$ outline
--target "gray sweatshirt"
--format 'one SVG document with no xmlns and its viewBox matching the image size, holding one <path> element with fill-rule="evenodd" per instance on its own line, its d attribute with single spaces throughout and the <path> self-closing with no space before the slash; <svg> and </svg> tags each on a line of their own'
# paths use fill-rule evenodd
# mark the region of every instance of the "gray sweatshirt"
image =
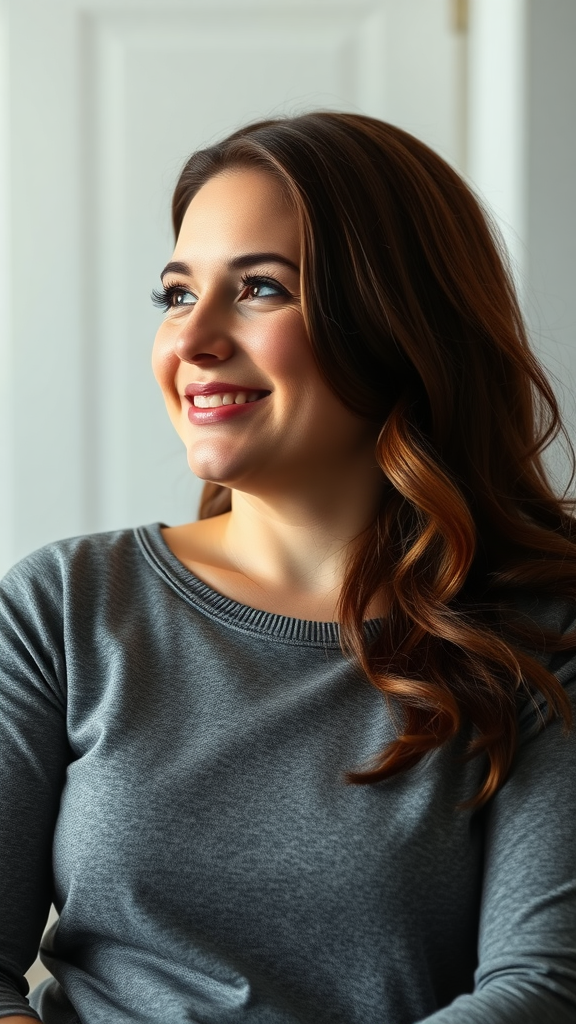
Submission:
<svg viewBox="0 0 576 1024">
<path fill-rule="evenodd" d="M 476 792 L 482 763 L 459 764 L 467 733 L 398 777 L 372 785 L 348 785 L 342 773 L 364 763 L 395 735 L 383 697 L 342 657 L 336 623 L 315 623 L 252 609 L 220 595 L 195 577 L 167 550 L 158 525 L 56 542 L 22 560 L 3 580 L 0 603 L 0 1015 L 40 1015 L 45 1024 L 532 1024 L 573 1024 L 576 1020 L 576 737 L 564 737 L 557 722 L 538 732 L 530 704 L 520 710 L 522 741 L 511 775 L 497 796 L 479 813 L 456 811 L 455 804 Z M 52 900 L 61 915 L 42 943 L 41 958 L 54 976 L 29 995 L 23 975 L 35 957 Z M 534 600 L 529 607 L 534 620 L 566 630 L 575 620 L 574 606 Z M 576 657 L 557 653 L 550 666 L 574 693 Z"/>
</svg>

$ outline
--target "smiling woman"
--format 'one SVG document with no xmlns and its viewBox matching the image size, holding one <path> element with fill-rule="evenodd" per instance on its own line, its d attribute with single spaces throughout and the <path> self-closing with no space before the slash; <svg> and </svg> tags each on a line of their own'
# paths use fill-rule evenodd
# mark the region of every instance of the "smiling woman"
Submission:
<svg viewBox="0 0 576 1024">
<path fill-rule="evenodd" d="M 166 543 L 193 572 L 228 596 L 256 607 L 310 619 L 334 619 L 343 548 L 374 518 L 383 479 L 373 454 L 379 427 L 347 408 L 326 382 L 316 362 L 304 319 L 300 291 L 300 235 L 298 218 L 275 177 L 257 168 L 240 168 L 212 176 L 190 201 L 179 229 L 174 257 L 163 273 L 164 291 L 153 298 L 168 309 L 154 346 L 153 367 L 173 423 L 187 449 L 189 466 L 197 476 L 235 491 L 235 516 L 163 530 Z M 274 526 L 269 527 L 269 503 L 276 491 Z M 286 522 L 279 533 L 278 514 L 281 510 Z M 298 532 L 288 544 L 285 530 Z"/>
<path fill-rule="evenodd" d="M 153 369 L 192 471 L 206 482 L 198 521 L 82 537 L 49 545 L 17 565 L 2 583 L 0 859 L 0 1018 L 70 1024 L 82 1021 L 280 1024 L 569 1024 L 576 1013 L 576 962 L 573 949 L 576 747 L 571 726 L 576 674 L 576 523 L 572 504 L 553 492 L 541 453 L 562 428 L 554 395 L 528 343 L 505 262 L 475 197 L 451 168 L 412 135 L 364 116 L 321 112 L 252 124 L 189 159 L 173 194 L 175 248 L 153 299 L 165 311 L 153 348 Z M 41 957 L 53 975 L 27 998 L 23 974 L 34 958 L 51 898 L 61 915 L 42 943 Z"/>
</svg>

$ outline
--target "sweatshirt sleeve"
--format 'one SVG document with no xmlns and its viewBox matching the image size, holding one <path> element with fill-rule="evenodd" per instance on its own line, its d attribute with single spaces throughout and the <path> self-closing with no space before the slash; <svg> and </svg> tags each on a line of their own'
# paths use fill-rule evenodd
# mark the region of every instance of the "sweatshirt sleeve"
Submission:
<svg viewBox="0 0 576 1024">
<path fill-rule="evenodd" d="M 475 990 L 428 1017 L 419 1024 L 573 1024 L 576 1020 L 576 729 L 565 736 L 557 719 L 539 731 L 535 712 L 521 724 L 521 742 L 510 777 L 485 810 L 485 855 Z M 555 657 L 565 663 L 558 669 L 550 665 L 571 698 L 576 723 L 576 657 L 566 661 L 566 654 Z"/>
<path fill-rule="evenodd" d="M 26 999 L 29 989 L 24 974 L 35 960 L 52 898 L 51 858 L 53 834 L 69 755 L 66 736 L 65 672 L 61 589 L 57 561 L 45 548 L 19 563 L 0 583 L 0 1017 L 20 1014 L 40 1019 Z"/>
</svg>

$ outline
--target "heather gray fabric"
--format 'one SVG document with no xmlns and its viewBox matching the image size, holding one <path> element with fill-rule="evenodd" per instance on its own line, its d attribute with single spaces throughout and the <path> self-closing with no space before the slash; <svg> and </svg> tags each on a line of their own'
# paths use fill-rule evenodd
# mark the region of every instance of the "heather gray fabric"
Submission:
<svg viewBox="0 0 576 1024">
<path fill-rule="evenodd" d="M 2 584 L 0 710 L 0 1015 L 39 1013 L 46 1024 L 412 1024 L 575 1024 L 576 1011 L 576 741 L 553 724 L 536 735 L 532 710 L 522 712 L 523 741 L 513 773 L 497 797 L 483 813 L 456 812 L 453 805 L 476 790 L 480 765 L 456 763 L 465 736 L 405 774 L 378 785 L 346 786 L 341 774 L 380 749 L 393 733 L 384 702 L 341 656 L 336 624 L 309 623 L 247 608 L 218 594 L 193 577 L 168 551 L 158 525 L 64 541 L 48 546 L 17 564 Z M 22 975 L 35 956 L 52 898 L 61 917 L 43 944 L 42 957 L 56 979 L 28 994 Z M 530 611 L 537 620 L 566 629 L 575 618 L 574 607 L 535 603 Z M 576 660 L 557 654 L 552 667 L 573 692 Z"/>
</svg>

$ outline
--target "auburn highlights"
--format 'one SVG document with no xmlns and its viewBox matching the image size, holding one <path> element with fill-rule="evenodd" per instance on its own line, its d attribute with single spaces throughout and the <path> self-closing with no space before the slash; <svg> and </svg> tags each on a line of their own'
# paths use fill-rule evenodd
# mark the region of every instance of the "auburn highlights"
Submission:
<svg viewBox="0 0 576 1024">
<path fill-rule="evenodd" d="M 541 458 L 545 448 L 562 433 L 574 473 L 574 457 L 551 385 L 530 347 L 504 253 L 477 199 L 457 173 L 426 145 L 396 127 L 365 116 L 329 111 L 253 123 L 190 158 L 182 172 L 173 198 L 173 224 L 177 235 L 190 199 L 211 176 L 233 167 L 255 165 L 275 175 L 297 212 L 301 227 L 303 312 L 315 358 L 328 385 L 346 406 L 380 427 L 375 453 L 385 484 L 377 518 L 357 541 L 349 559 L 338 611 L 342 647 L 387 699 L 397 725 L 397 737 L 365 770 L 346 773 L 349 783 L 372 783 L 409 768 L 466 728 L 470 735 L 466 757 L 483 756 L 486 766 L 482 786 L 467 806 L 483 805 L 506 780 L 518 741 L 518 707 L 530 700 L 543 721 L 558 716 L 571 728 L 570 701 L 555 676 L 543 664 L 550 653 L 576 649 L 576 633 L 545 633 L 519 610 L 519 597 L 576 598 L 576 521 L 574 500 L 555 494 Z M 230 510 L 230 490 L 208 482 L 203 489 L 201 519 Z M 367 608 L 378 593 L 387 607 L 380 634 L 368 642 L 363 626 Z"/>
</svg>

